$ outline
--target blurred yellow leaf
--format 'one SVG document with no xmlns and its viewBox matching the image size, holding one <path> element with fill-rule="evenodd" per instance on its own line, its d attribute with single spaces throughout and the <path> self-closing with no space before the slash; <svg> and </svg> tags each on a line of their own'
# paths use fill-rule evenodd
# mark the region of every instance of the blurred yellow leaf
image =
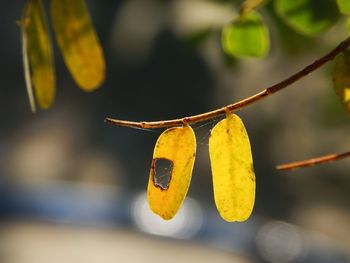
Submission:
<svg viewBox="0 0 350 263">
<path fill-rule="evenodd" d="M 68 68 L 74 79 L 79 86 L 86 91 L 92 91 L 103 83 L 105 76 L 105 63 L 102 49 L 95 31 L 84 0 L 51 0 L 51 17 L 58 45 Z"/>
<path fill-rule="evenodd" d="M 194 163 L 196 148 L 196 141 L 194 133 L 190 126 L 181 127 L 171 128 L 163 132 L 158 139 L 155 146 L 149 180 L 148 187 L 148 200 L 151 210 L 160 216 L 164 219 L 168 220 L 174 217 L 183 202 L 188 190 L 191 178 Z"/>
<path fill-rule="evenodd" d="M 32 111 L 35 111 L 35 103 L 31 85 L 33 84 L 36 98 L 40 108 L 47 109 L 52 105 L 55 95 L 55 74 L 53 54 L 45 15 L 43 5 L 41 0 L 32 0 L 27 2 L 25 7 L 21 25 L 22 29 L 23 61 L 25 70 L 25 74 L 27 89 Z"/>
<path fill-rule="evenodd" d="M 342 53 L 338 55 L 332 74 L 333 80 L 333 87 L 335 92 L 345 106 L 348 112 L 350 113 L 350 50 L 347 50 Z"/>
<path fill-rule="evenodd" d="M 220 214 L 223 219 L 230 222 L 237 221 L 244 221 L 248 219 L 253 209 L 255 197 L 255 177 L 252 157 L 249 139 L 243 123 L 239 117 L 233 114 L 229 114 L 226 119 L 222 120 L 213 128 L 209 141 L 209 151 L 213 178 L 214 194 L 215 203 Z"/>
</svg>

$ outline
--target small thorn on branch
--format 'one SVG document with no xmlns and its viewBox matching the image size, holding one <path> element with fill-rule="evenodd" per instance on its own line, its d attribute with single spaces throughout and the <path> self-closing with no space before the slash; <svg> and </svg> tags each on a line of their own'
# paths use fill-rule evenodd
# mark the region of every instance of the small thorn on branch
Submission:
<svg viewBox="0 0 350 263">
<path fill-rule="evenodd" d="M 343 153 L 337 154 L 331 154 L 306 160 L 289 163 L 279 165 L 275 168 L 278 170 L 284 171 L 291 170 L 299 168 L 312 166 L 325 163 L 336 161 L 345 158 L 350 157 L 350 151 L 348 151 Z"/>
</svg>

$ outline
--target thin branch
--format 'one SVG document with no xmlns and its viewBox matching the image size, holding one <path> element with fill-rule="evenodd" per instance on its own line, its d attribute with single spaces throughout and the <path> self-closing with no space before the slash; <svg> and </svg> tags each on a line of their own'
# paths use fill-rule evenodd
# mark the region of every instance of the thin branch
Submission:
<svg viewBox="0 0 350 263">
<path fill-rule="evenodd" d="M 124 120 L 120 120 L 107 117 L 104 122 L 112 125 L 136 128 L 143 128 L 150 129 L 163 128 L 195 123 L 218 117 L 220 115 L 226 114 L 237 110 L 252 104 L 285 88 L 319 68 L 336 57 L 340 53 L 347 49 L 350 45 L 350 37 L 340 43 L 338 46 L 328 53 L 307 66 L 298 72 L 278 83 L 269 87 L 266 89 L 254 95 L 237 102 L 215 110 L 200 114 L 177 119 L 148 122 L 139 122 Z"/>
<path fill-rule="evenodd" d="M 299 168 L 312 166 L 329 162 L 331 162 L 345 158 L 350 157 L 350 151 L 339 154 L 331 154 L 324 156 L 319 157 L 301 161 L 295 162 L 279 165 L 275 168 L 278 170 L 282 170 L 283 171 L 295 169 Z"/>
</svg>

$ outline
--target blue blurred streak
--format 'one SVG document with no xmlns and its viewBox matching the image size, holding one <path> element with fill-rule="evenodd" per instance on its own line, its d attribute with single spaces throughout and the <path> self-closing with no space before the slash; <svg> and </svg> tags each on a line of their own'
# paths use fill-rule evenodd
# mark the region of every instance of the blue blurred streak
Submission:
<svg viewBox="0 0 350 263">
<path fill-rule="evenodd" d="M 42 187 L 24 186 L 10 186 L 6 187 L 2 186 L 0 193 L 0 215 L 3 221 L 7 221 L 14 218 L 19 219 L 33 219 L 61 224 L 80 225 L 85 225 L 95 227 L 124 227 L 136 229 L 135 221 L 132 217 L 131 209 L 135 198 L 139 193 L 128 191 L 128 192 L 109 189 L 87 190 L 82 190 L 73 185 L 67 184 L 54 184 L 56 185 Z M 196 241 L 210 245 L 224 250 L 249 256 L 258 262 L 266 262 L 256 246 L 256 236 L 261 227 L 270 220 L 253 216 L 246 223 L 228 223 L 222 220 L 214 209 L 203 209 L 204 213 L 203 223 L 199 230 L 191 239 L 191 241 Z M 346 253 L 332 246 L 326 247 L 321 247 L 316 244 L 311 245 L 303 241 L 302 246 L 305 253 L 295 258 L 292 262 L 303 262 L 338 263 L 349 262 L 350 259 Z"/>
</svg>

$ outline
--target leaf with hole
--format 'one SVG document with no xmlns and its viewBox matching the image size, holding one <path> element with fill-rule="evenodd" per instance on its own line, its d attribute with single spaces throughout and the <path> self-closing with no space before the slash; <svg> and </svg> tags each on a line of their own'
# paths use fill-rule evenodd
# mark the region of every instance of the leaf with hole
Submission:
<svg viewBox="0 0 350 263">
<path fill-rule="evenodd" d="M 194 133 L 190 126 L 186 126 L 167 129 L 161 134 L 156 143 L 154 150 L 148 186 L 148 200 L 151 210 L 166 220 L 173 218 L 181 206 L 184 200 L 188 190 L 191 178 L 195 158 L 196 146 L 196 141 Z"/>
<path fill-rule="evenodd" d="M 291 27 L 295 30 L 302 34 L 312 36 L 316 35 L 328 29 L 335 24 L 339 16 L 339 12 L 337 9 L 336 2 L 333 0 L 276 0 L 275 2 L 274 0 L 276 13 Z"/>
<path fill-rule="evenodd" d="M 97 35 L 94 28 L 84 0 L 76 0 L 72 1 L 66 0 L 51 0 L 51 17 L 54 30 L 59 48 L 63 56 L 65 63 L 74 79 L 79 86 L 86 91 L 91 91 L 99 87 L 105 79 L 105 63 L 102 49 L 99 42 Z"/>
<path fill-rule="evenodd" d="M 255 198 L 255 177 L 250 144 L 249 139 L 242 120 L 236 115 L 232 114 L 228 114 L 226 118 L 218 123 L 211 132 L 209 140 L 209 152 L 213 179 L 214 197 L 216 206 L 220 214 L 223 219 L 230 222 L 237 221 L 244 221 L 249 218 L 253 209 Z"/>
<path fill-rule="evenodd" d="M 350 113 L 350 50 L 347 50 L 342 53 L 338 55 L 335 65 L 332 72 L 333 82 L 333 87 L 335 92 L 345 106 L 348 112 Z"/>
<path fill-rule="evenodd" d="M 269 35 L 267 27 L 264 24 L 259 14 L 254 11 L 252 11 L 247 14 L 240 17 L 224 27 L 222 33 L 222 46 L 224 51 L 228 56 L 233 57 L 262 57 L 266 56 L 269 50 Z"/>
<path fill-rule="evenodd" d="M 23 59 L 25 74 L 28 95 L 32 111 L 35 112 L 35 99 L 41 109 L 48 109 L 53 103 L 55 96 L 55 76 L 54 61 L 50 39 L 47 23 L 44 11 L 42 0 L 31 0 L 26 4 L 21 22 L 22 30 L 22 39 Z M 34 88 L 35 98 L 32 90 L 32 84 Z"/>
</svg>

